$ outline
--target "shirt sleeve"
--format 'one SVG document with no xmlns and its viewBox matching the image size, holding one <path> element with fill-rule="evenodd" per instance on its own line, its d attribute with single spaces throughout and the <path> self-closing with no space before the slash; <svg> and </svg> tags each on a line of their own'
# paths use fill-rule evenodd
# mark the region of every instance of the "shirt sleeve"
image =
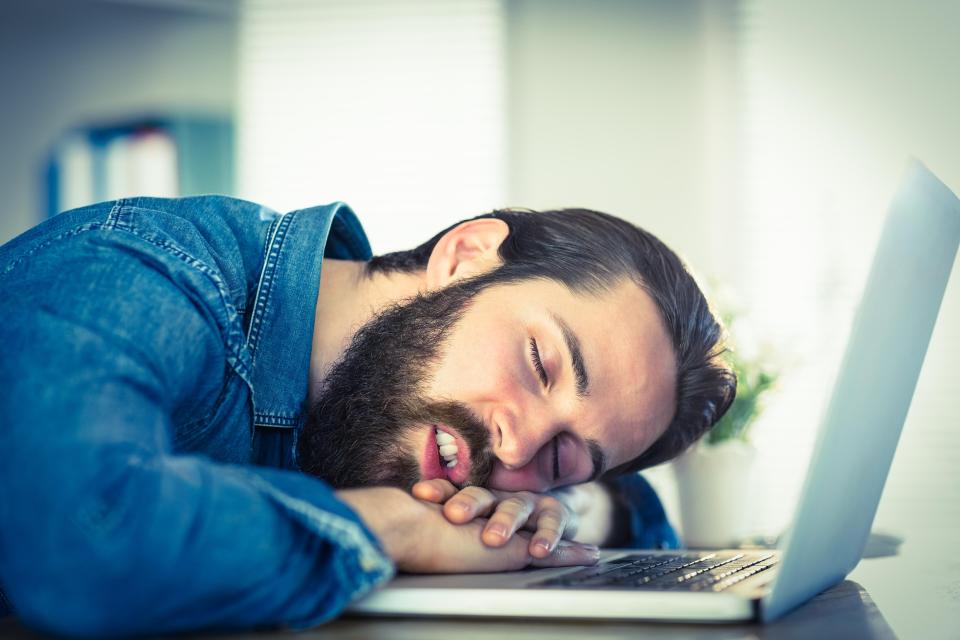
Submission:
<svg viewBox="0 0 960 640">
<path fill-rule="evenodd" d="M 334 617 L 352 600 L 390 577 L 395 569 L 363 522 L 320 480 L 292 471 L 219 463 L 202 456 L 173 453 L 171 415 L 181 400 L 223 371 L 223 354 L 215 367 L 209 352 L 223 349 L 221 336 L 196 300 L 176 289 L 179 285 L 141 256 L 115 252 L 91 242 L 65 245 L 49 265 L 40 259 L 25 262 L 0 278 L 0 343 L 5 351 L 0 361 L 0 585 L 11 608 L 26 624 L 47 632 L 94 636 L 276 626 L 307 628 Z"/>
<path fill-rule="evenodd" d="M 670 523 L 657 493 L 647 480 L 638 472 L 621 476 L 603 482 L 610 491 L 614 502 L 614 518 L 612 535 L 606 546 L 639 549 L 676 549 L 680 547 L 680 540 L 674 528 Z"/>
</svg>

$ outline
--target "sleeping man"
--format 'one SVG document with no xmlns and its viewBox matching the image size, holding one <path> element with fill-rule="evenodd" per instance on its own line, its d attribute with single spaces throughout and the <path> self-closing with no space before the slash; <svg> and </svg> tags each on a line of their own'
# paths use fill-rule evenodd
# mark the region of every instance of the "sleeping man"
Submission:
<svg viewBox="0 0 960 640">
<path fill-rule="evenodd" d="M 254 203 L 216 196 L 170 199 L 137 198 L 95 205 L 59 215 L 0 247 L 0 590 L 0 610 L 44 631 L 92 635 L 320 624 L 399 570 L 418 572 L 493 571 L 595 562 L 598 544 L 675 547 L 677 541 L 652 490 L 635 471 L 670 459 L 692 444 L 728 409 L 736 381 L 722 360 L 721 328 L 680 259 L 655 237 L 623 220 L 591 210 L 497 211 L 453 225 L 413 250 L 374 257 L 354 212 L 341 203 L 280 214 Z"/>
</svg>

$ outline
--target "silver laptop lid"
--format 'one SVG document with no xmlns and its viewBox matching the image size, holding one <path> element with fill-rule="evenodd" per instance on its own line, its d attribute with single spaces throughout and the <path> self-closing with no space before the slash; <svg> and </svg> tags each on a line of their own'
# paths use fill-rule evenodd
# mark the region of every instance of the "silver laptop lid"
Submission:
<svg viewBox="0 0 960 640">
<path fill-rule="evenodd" d="M 794 522 L 782 545 L 783 555 L 774 587 L 763 599 L 762 614 L 764 620 L 774 619 L 845 577 L 860 561 L 920 371 L 960 240 L 960 200 L 919 162 L 912 161 L 890 207 L 831 398 L 823 419 Z"/>
</svg>

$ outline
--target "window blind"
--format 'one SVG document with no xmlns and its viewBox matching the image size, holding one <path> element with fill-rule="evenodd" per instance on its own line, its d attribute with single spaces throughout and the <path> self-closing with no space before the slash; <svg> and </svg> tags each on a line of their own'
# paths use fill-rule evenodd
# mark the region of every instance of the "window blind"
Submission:
<svg viewBox="0 0 960 640">
<path fill-rule="evenodd" d="M 456 220 L 502 206 L 504 197 L 504 24 L 499 0 L 354 0 L 350 1 L 244 0 L 240 18 L 240 88 L 238 121 L 239 189 L 242 196 L 284 211 L 341 199 L 358 211 L 376 252 L 412 247 Z"/>
</svg>

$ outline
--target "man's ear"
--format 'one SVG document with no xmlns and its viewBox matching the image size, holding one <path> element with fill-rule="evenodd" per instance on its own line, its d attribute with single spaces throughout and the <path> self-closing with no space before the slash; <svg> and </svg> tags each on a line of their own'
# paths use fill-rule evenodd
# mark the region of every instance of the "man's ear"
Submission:
<svg viewBox="0 0 960 640">
<path fill-rule="evenodd" d="M 497 252 L 500 245 L 509 233 L 509 227 L 503 220 L 492 218 L 481 218 L 461 223 L 443 235 L 433 248 L 426 267 L 427 291 L 433 291 L 461 279 L 482 274 L 495 268 L 502 263 Z"/>
</svg>

